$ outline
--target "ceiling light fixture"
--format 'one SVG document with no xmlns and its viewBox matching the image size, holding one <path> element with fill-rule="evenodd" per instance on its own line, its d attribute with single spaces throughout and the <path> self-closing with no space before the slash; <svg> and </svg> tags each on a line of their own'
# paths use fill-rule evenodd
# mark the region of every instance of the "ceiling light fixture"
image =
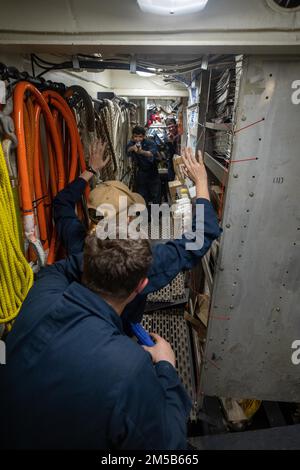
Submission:
<svg viewBox="0 0 300 470">
<path fill-rule="evenodd" d="M 155 74 L 155 73 L 140 71 L 136 70 L 138 71 L 136 72 L 139 76 L 143 77 L 147 77 L 154 76 Z"/>
<path fill-rule="evenodd" d="M 140 7 L 144 12 L 156 14 L 161 15 L 179 15 L 190 14 L 198 12 L 204 9 L 208 1 L 209 0 L 137 0 Z"/>
</svg>

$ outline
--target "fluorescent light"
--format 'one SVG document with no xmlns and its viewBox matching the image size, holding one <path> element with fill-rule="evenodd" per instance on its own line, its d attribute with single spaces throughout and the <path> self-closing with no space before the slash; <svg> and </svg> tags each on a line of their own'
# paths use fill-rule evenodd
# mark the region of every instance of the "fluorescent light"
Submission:
<svg viewBox="0 0 300 470">
<path fill-rule="evenodd" d="M 148 77 L 153 76 L 156 74 L 154 73 L 139 71 L 135 72 L 140 76 L 143 77 Z"/>
<path fill-rule="evenodd" d="M 176 15 L 191 14 L 203 10 L 207 4 L 208 0 L 137 0 L 140 7 L 144 12 L 162 15 Z"/>
</svg>

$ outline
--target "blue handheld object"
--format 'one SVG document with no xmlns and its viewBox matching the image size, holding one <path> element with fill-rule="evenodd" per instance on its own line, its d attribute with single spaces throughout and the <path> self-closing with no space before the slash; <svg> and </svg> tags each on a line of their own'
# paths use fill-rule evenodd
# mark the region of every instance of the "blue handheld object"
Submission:
<svg viewBox="0 0 300 470">
<path fill-rule="evenodd" d="M 150 347 L 155 345 L 155 344 L 151 337 L 148 333 L 142 326 L 141 324 L 137 323 L 131 323 L 132 330 L 134 334 L 137 338 L 140 344 L 145 346 L 149 346 Z"/>
</svg>

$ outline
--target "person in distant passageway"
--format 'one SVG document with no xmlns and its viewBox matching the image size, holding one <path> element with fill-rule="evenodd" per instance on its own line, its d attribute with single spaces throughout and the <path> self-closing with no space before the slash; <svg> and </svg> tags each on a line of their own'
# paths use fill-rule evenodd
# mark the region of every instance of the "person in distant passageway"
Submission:
<svg viewBox="0 0 300 470">
<path fill-rule="evenodd" d="M 158 148 L 154 142 L 145 138 L 145 129 L 140 126 L 133 127 L 132 138 L 127 145 L 127 153 L 128 157 L 132 158 L 137 167 L 136 181 L 135 182 L 136 190 L 145 200 L 148 207 L 150 203 L 156 204 L 160 204 L 161 200 L 161 183 L 157 165 L 158 161 Z"/>
</svg>

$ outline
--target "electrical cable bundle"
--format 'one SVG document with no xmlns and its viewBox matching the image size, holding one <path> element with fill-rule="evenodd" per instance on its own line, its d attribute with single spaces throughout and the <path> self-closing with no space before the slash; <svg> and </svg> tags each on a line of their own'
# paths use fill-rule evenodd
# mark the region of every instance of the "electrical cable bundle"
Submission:
<svg viewBox="0 0 300 470">
<path fill-rule="evenodd" d="M 216 116 L 226 122 L 231 122 L 233 113 L 233 109 L 235 100 L 235 92 L 236 86 L 235 71 L 231 69 L 228 69 L 220 74 L 220 78 L 217 80 L 215 88 L 215 110 Z"/>
<path fill-rule="evenodd" d="M 214 130 L 210 131 L 210 137 L 212 148 L 212 155 L 224 165 L 227 166 L 231 156 L 233 138 L 232 127 L 234 120 L 235 102 L 239 80 L 237 73 L 235 68 L 229 68 L 220 72 L 216 70 L 211 80 L 210 101 L 210 110 L 208 120 L 217 124 L 228 124 L 228 131 L 224 130 Z"/>
</svg>

